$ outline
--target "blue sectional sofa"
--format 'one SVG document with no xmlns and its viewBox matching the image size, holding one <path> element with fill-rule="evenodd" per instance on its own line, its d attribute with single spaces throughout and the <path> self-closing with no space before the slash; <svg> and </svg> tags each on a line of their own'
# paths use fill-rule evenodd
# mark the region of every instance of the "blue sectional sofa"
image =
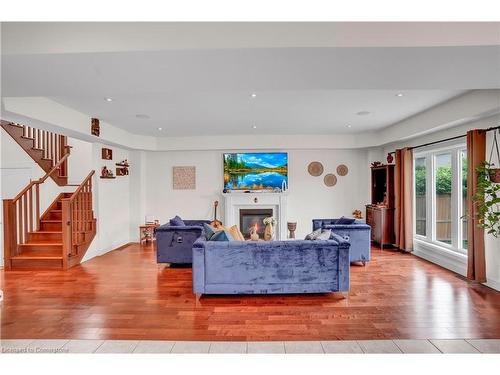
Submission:
<svg viewBox="0 0 500 375">
<path fill-rule="evenodd" d="M 264 294 L 345 292 L 349 290 L 349 243 L 338 236 L 326 241 L 309 241 L 303 240 L 258 242 L 248 241 L 208 241 L 202 236 L 193 244 L 193 291 L 197 294 Z"/>
<path fill-rule="evenodd" d="M 203 234 L 203 223 L 210 223 L 210 220 L 184 220 L 184 225 L 172 225 L 168 223 L 157 228 L 155 230 L 157 249 L 157 263 L 188 264 L 192 263 L 192 251 L 193 243 Z"/>
<path fill-rule="evenodd" d="M 313 219 L 312 223 L 313 231 L 320 228 L 327 229 L 331 229 L 333 234 L 340 236 L 350 244 L 350 262 L 361 262 L 364 264 L 370 260 L 370 249 L 371 227 L 360 220 L 356 220 L 351 224 L 336 224 L 339 219 Z"/>
</svg>

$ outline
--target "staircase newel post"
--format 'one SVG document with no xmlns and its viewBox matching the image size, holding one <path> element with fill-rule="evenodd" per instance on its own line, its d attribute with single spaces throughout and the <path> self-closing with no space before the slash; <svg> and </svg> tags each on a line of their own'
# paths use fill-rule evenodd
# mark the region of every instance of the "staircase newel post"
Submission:
<svg viewBox="0 0 500 375">
<path fill-rule="evenodd" d="M 72 250 L 73 246 L 72 241 L 72 232 L 71 209 L 71 203 L 70 199 L 61 199 L 62 205 L 62 233 L 63 255 L 63 269 L 68 269 L 68 263 L 69 259 L 72 254 Z"/>
<path fill-rule="evenodd" d="M 17 237 L 15 215 L 15 207 L 12 199 L 3 199 L 3 208 L 4 242 L 4 266 L 6 270 L 10 270 L 12 265 L 11 264 L 11 257 L 13 253 L 17 254 Z"/>
</svg>

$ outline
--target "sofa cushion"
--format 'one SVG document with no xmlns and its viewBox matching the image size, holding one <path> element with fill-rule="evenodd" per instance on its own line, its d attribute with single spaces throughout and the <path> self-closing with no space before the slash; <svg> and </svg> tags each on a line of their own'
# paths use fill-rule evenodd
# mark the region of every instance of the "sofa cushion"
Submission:
<svg viewBox="0 0 500 375">
<path fill-rule="evenodd" d="M 229 232 L 234 240 L 239 241 L 243 241 L 245 240 L 242 233 L 236 225 L 234 225 L 228 229 Z"/>
<path fill-rule="evenodd" d="M 341 224 L 345 225 L 349 225 L 354 223 L 356 219 L 352 218 L 348 218 L 343 216 L 342 217 L 338 219 L 335 223 L 337 225 L 341 225 Z"/>
<path fill-rule="evenodd" d="M 321 235 L 322 229 L 320 228 L 313 231 L 313 232 L 307 235 L 306 234 L 305 240 L 315 240 L 317 236 Z"/>
<path fill-rule="evenodd" d="M 323 229 L 321 233 L 313 239 L 316 240 L 329 240 L 331 236 L 332 232 L 330 229 Z"/>
<path fill-rule="evenodd" d="M 185 226 L 185 224 L 183 220 L 177 215 L 174 218 L 170 219 L 170 225 L 173 226 Z"/>
</svg>

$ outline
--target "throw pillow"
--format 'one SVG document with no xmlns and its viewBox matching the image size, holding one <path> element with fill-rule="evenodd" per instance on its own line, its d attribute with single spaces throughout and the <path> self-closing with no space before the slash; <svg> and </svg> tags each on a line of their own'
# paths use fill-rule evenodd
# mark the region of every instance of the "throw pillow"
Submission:
<svg viewBox="0 0 500 375">
<path fill-rule="evenodd" d="M 316 236 L 314 240 L 329 240 L 331 236 L 332 232 L 330 229 L 325 229 L 317 236 Z"/>
<path fill-rule="evenodd" d="M 185 226 L 185 224 L 183 220 L 180 217 L 176 215 L 174 218 L 170 219 L 170 225 L 173 226 Z"/>
<path fill-rule="evenodd" d="M 306 234 L 305 240 L 314 240 L 317 236 L 321 234 L 322 230 L 320 227 L 319 229 L 318 229 L 307 235 Z"/>
<path fill-rule="evenodd" d="M 210 225 L 203 223 L 205 235 L 207 241 L 231 241 L 234 239 L 233 238 L 229 232 L 225 229 L 216 229 Z"/>
<path fill-rule="evenodd" d="M 220 230 L 216 232 L 215 232 L 213 236 L 208 240 L 210 241 L 233 241 L 233 239 L 229 232 L 225 230 Z"/>
<path fill-rule="evenodd" d="M 334 223 L 338 225 L 342 224 L 345 225 L 350 225 L 354 223 L 356 219 L 352 218 L 348 218 L 343 216 L 339 219 Z"/>
<path fill-rule="evenodd" d="M 235 225 L 233 225 L 233 226 L 228 229 L 230 230 L 228 230 L 234 240 L 239 241 L 244 241 L 244 238 L 238 227 Z"/>
<path fill-rule="evenodd" d="M 211 237 L 215 234 L 216 230 L 215 228 L 208 224 L 204 223 L 203 222 L 204 231 L 206 239 L 206 240 L 210 240 Z"/>
</svg>

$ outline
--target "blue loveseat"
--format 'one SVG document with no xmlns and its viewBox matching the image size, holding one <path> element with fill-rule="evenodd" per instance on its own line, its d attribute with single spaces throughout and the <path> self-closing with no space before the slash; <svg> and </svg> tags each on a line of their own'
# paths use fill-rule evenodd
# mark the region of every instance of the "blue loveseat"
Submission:
<svg viewBox="0 0 500 375">
<path fill-rule="evenodd" d="M 338 236 L 326 241 L 305 241 L 307 240 L 258 242 L 248 241 L 208 241 L 202 236 L 193 244 L 193 291 L 197 294 L 264 294 L 345 292 L 349 291 L 349 243 Z"/>
<path fill-rule="evenodd" d="M 331 229 L 333 234 L 340 236 L 350 244 L 350 262 L 361 262 L 364 264 L 370 260 L 370 249 L 371 227 L 360 220 L 356 220 L 351 224 L 336 224 L 339 219 L 313 219 L 312 223 L 313 231 L 320 228 L 325 229 Z"/>
<path fill-rule="evenodd" d="M 192 263 L 192 251 L 193 243 L 203 234 L 203 223 L 210 223 L 210 220 L 184 220 L 184 226 L 174 225 L 168 223 L 157 228 L 155 230 L 157 249 L 157 263 L 189 264 Z"/>
</svg>

